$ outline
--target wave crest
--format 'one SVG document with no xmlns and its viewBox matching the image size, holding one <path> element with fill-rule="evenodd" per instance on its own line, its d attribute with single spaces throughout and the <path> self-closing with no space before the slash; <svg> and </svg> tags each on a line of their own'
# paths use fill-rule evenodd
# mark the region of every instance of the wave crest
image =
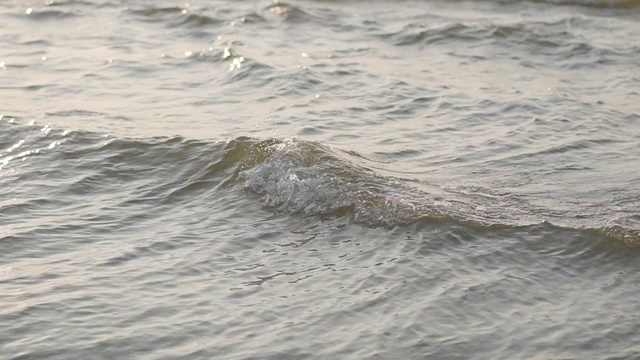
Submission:
<svg viewBox="0 0 640 360">
<path fill-rule="evenodd" d="M 357 164 L 344 161 L 337 152 L 329 147 L 317 143 L 289 140 L 262 143 L 256 148 L 260 150 L 254 156 L 263 159 L 242 172 L 245 188 L 259 194 L 266 207 L 293 213 L 326 216 L 341 216 L 352 213 L 354 221 L 372 226 L 396 226 L 410 223 L 424 217 L 441 217 L 434 209 L 435 199 L 427 194 L 411 188 L 398 179 L 382 177 L 371 170 Z"/>
</svg>

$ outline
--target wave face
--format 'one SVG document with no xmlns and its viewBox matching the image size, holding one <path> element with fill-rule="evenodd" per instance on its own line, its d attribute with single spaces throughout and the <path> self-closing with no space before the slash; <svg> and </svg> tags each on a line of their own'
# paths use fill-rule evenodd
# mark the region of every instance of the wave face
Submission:
<svg viewBox="0 0 640 360">
<path fill-rule="evenodd" d="M 639 239 L 638 228 L 624 226 L 633 223 L 636 215 L 629 215 L 633 208 L 620 209 L 621 203 L 610 204 L 608 209 L 587 215 L 580 205 L 573 210 L 580 213 L 560 212 L 535 206 L 524 196 L 518 197 L 493 190 L 459 185 L 431 184 L 413 179 L 383 176 L 359 163 L 362 157 L 353 152 L 346 153 L 320 144 L 295 140 L 277 141 L 257 142 L 251 152 L 257 161 L 241 173 L 246 188 L 260 195 L 264 205 L 269 208 L 294 214 L 321 216 L 351 216 L 355 222 L 370 226 L 394 227 L 419 222 L 450 221 L 477 226 L 524 226 L 546 223 L 570 229 L 597 231 L 623 241 L 629 245 L 636 245 Z M 595 220 L 606 213 L 611 218 Z"/>
<path fill-rule="evenodd" d="M 427 194 L 412 188 L 400 180 L 381 176 L 367 168 L 348 161 L 344 158 L 345 154 L 320 144 L 295 140 L 271 141 L 256 144 L 263 160 L 241 173 L 245 179 L 245 187 L 259 194 L 265 206 L 295 214 L 299 213 L 318 216 L 339 216 L 349 214 L 357 222 L 372 226 L 396 226 L 406 224 L 417 220 L 422 216 L 430 213 L 436 216 L 433 198 Z"/>
</svg>

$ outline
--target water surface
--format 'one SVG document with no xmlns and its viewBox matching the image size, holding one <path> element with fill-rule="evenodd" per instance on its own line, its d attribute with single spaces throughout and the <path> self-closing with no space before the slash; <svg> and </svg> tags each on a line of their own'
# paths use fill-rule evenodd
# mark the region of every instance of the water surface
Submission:
<svg viewBox="0 0 640 360">
<path fill-rule="evenodd" d="M 0 357 L 10 359 L 515 359 L 627 359 L 640 356 L 638 306 L 640 231 L 640 5 L 634 1 L 197 1 L 15 1 L 0 4 L 0 245 Z"/>
</svg>

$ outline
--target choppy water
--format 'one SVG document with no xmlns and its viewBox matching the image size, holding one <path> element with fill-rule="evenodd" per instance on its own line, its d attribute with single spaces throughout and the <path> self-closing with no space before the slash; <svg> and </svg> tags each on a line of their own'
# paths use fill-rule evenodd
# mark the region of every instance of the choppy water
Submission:
<svg viewBox="0 0 640 360">
<path fill-rule="evenodd" d="M 640 359 L 640 161 L 640 3 L 634 1 L 266 1 L 11 1 L 0 3 L 0 359 Z"/>
</svg>

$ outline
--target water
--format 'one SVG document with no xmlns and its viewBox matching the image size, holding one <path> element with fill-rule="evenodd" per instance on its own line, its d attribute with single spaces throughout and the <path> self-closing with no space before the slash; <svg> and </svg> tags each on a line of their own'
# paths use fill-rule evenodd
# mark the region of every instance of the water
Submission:
<svg viewBox="0 0 640 360">
<path fill-rule="evenodd" d="M 0 319 L 0 358 L 13 359 L 638 359 L 640 254 L 640 3 L 633 1 L 221 1 L 12 1 L 0 4 Z"/>
</svg>

